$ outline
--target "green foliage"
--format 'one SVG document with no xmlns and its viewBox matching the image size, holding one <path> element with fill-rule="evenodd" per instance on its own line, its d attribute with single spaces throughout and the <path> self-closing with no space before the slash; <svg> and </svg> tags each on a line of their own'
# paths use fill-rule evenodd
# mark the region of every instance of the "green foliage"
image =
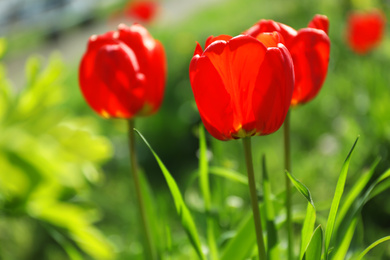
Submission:
<svg viewBox="0 0 390 260">
<path fill-rule="evenodd" d="M 316 214 L 313 201 L 310 195 L 310 191 L 300 182 L 293 176 L 287 172 L 289 177 L 296 188 L 308 200 L 308 206 L 306 212 L 306 216 L 301 235 L 302 242 L 301 247 L 301 259 L 346 259 L 347 254 L 351 248 L 355 231 L 363 205 L 367 202 L 369 195 L 376 186 L 390 176 L 389 170 L 384 173 L 370 185 L 372 174 L 378 164 L 377 159 L 368 173 L 361 176 L 349 192 L 343 204 L 340 205 L 344 188 L 351 156 L 358 140 L 357 138 L 342 167 L 329 215 L 325 234 L 325 238 L 324 242 L 321 225 L 317 227 L 309 241 L 308 236 L 314 224 Z M 369 250 L 381 243 L 389 240 L 389 237 L 385 237 L 375 242 L 360 254 L 357 259 L 361 259 Z M 335 225 L 336 227 L 335 237 L 339 239 L 337 242 L 333 242 L 332 236 Z M 341 206 L 340 214 L 336 214 Z M 335 223 L 342 223 L 338 225 Z"/>
<path fill-rule="evenodd" d="M 252 213 L 251 212 L 246 216 L 245 216 L 240 224 L 237 228 L 235 236 L 230 240 L 224 249 L 222 253 L 221 260 L 238 259 L 245 259 L 250 256 L 256 245 L 256 236 L 254 230 L 254 222 Z"/>
<path fill-rule="evenodd" d="M 359 138 L 357 138 L 350 151 L 342 167 L 341 173 L 338 180 L 334 196 L 332 202 L 325 231 L 325 250 L 324 255 L 327 260 L 330 253 L 329 247 L 336 219 L 336 216 L 339 206 L 344 189 L 348 170 L 351 156 L 354 149 L 357 143 L 358 139 Z"/>
<path fill-rule="evenodd" d="M 58 57 L 53 56 L 45 67 L 41 58 L 31 57 L 26 64 L 26 86 L 20 93 L 14 93 L 5 78 L 3 68 L 0 84 L 0 154 L 0 213 L 0 233 L 9 233 L 18 226 L 38 224 L 35 231 L 29 227 L 24 233 L 16 234 L 11 239 L 0 235 L 0 259 L 22 259 L 35 253 L 38 258 L 43 257 L 48 253 L 42 248 L 33 248 L 33 241 L 50 237 L 56 241 L 71 259 L 83 259 L 87 256 L 94 259 L 112 259 L 114 255 L 112 247 L 104 236 L 93 224 L 100 218 L 99 213 L 92 204 L 88 194 L 91 184 L 97 183 L 103 178 L 99 165 L 112 155 L 110 143 L 106 138 L 93 134 L 96 130 L 88 126 L 89 119 L 71 116 L 64 105 L 67 98 L 65 88 L 62 84 L 64 65 Z M 32 232 L 40 235 L 36 238 L 27 236 L 22 243 L 20 236 L 27 232 Z M 16 227 L 11 227 L 6 224 L 12 219 L 17 220 Z M 17 245 L 21 250 L 11 250 Z"/>
<path fill-rule="evenodd" d="M 196 252 L 201 259 L 205 259 L 200 244 L 199 237 L 193 218 L 184 201 L 180 191 L 175 181 L 161 160 L 146 140 L 138 130 L 134 129 L 148 147 L 152 153 L 156 160 L 165 178 L 174 201 L 177 213 L 180 217 L 181 223 L 185 230 Z"/>
</svg>

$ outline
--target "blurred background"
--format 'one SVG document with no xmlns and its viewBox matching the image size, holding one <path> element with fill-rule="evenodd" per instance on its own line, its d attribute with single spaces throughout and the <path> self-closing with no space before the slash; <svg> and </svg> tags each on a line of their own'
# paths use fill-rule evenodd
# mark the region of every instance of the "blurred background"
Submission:
<svg viewBox="0 0 390 260">
<path fill-rule="evenodd" d="M 388 18 L 390 2 L 385 0 L 293 0 L 289 1 L 241 0 L 157 0 L 147 11 L 135 12 L 131 8 L 133 1 L 115 0 L 0 0 L 0 260 L 65 259 L 143 259 L 143 238 L 130 168 L 125 120 L 102 119 L 88 107 L 80 93 L 78 83 L 78 66 L 90 36 L 116 29 L 119 23 L 131 24 L 136 21 L 142 24 L 165 46 L 168 62 L 168 77 L 164 101 L 160 111 L 151 117 L 137 119 L 136 126 L 144 135 L 178 182 L 187 204 L 194 215 L 199 232 L 204 235 L 205 218 L 197 181 L 198 151 L 197 129 L 200 122 L 188 77 L 188 67 L 197 41 L 203 46 L 207 36 L 224 34 L 237 35 L 261 19 L 270 19 L 287 24 L 296 29 L 306 27 L 315 14 L 326 14 L 330 21 L 331 56 L 327 79 L 319 95 L 311 102 L 292 111 L 291 126 L 293 174 L 310 188 L 320 214 L 318 221 L 325 224 L 332 196 L 343 162 L 356 137 L 361 136 L 352 158 L 346 189 L 373 164 L 376 158 L 382 158 L 374 174 L 379 175 L 390 167 L 390 40 L 388 27 L 379 46 L 364 56 L 355 54 L 346 44 L 345 32 L 348 11 L 380 8 Z M 151 213 L 158 215 L 158 228 L 155 232 L 166 259 L 196 259 L 180 223 L 170 193 L 159 168 L 147 147 L 137 138 L 138 159 L 145 177 L 144 186 Z M 218 245 L 223 245 L 249 208 L 249 195 L 245 186 L 212 175 L 211 186 L 215 217 L 218 221 Z M 368 202 L 363 210 L 357 245 L 367 246 L 372 242 L 390 233 L 390 192 L 386 191 Z M 255 168 L 259 173 L 261 156 L 265 153 L 273 191 L 281 205 L 284 186 L 279 180 L 284 177 L 283 160 L 283 134 L 280 130 L 273 135 L 253 138 Z M 241 143 L 237 141 L 221 142 L 207 135 L 210 154 L 210 164 L 245 173 Z M 295 191 L 293 197 L 295 218 L 299 224 L 306 205 L 305 200 Z M 389 244 L 377 247 L 366 259 L 390 259 Z"/>
</svg>

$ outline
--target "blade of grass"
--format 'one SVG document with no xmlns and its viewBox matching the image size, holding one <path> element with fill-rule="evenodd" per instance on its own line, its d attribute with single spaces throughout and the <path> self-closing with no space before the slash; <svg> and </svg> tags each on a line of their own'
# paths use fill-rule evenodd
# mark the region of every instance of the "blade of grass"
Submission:
<svg viewBox="0 0 390 260">
<path fill-rule="evenodd" d="M 361 210 L 364 205 L 369 199 L 373 198 L 373 195 L 372 194 L 375 190 L 377 186 L 388 178 L 390 177 L 390 169 L 389 169 L 376 179 L 370 186 L 363 196 L 357 202 L 355 213 L 356 214 L 360 213 Z M 375 195 L 378 195 L 380 193 L 375 193 Z M 383 190 L 382 190 L 380 191 L 385 191 Z"/>
<path fill-rule="evenodd" d="M 249 213 L 243 220 L 240 225 L 237 229 L 237 233 L 227 244 L 222 253 L 221 260 L 242 259 L 246 259 L 250 255 L 254 248 L 256 244 L 256 236 L 254 231 L 253 233 L 253 213 Z"/>
<path fill-rule="evenodd" d="M 209 211 L 211 207 L 211 202 L 209 186 L 208 168 L 207 151 L 207 147 L 204 128 L 203 129 L 202 123 L 199 127 L 199 173 L 200 189 L 202 193 L 205 205 L 205 211 Z"/>
<path fill-rule="evenodd" d="M 74 244 L 70 243 L 72 242 L 70 241 L 54 228 L 48 225 L 43 223 L 43 225 L 54 240 L 58 242 L 63 248 L 64 250 L 67 254 L 70 260 L 82 260 L 83 258 L 82 254 L 79 251 Z"/>
<path fill-rule="evenodd" d="M 378 240 L 373 243 L 368 247 L 358 256 L 356 260 L 360 260 L 363 259 L 364 256 L 372 249 L 378 245 L 382 243 L 390 240 L 390 236 L 385 236 L 387 237 L 384 237 Z"/>
<path fill-rule="evenodd" d="M 278 247 L 278 237 L 275 222 L 275 216 L 273 204 L 272 199 L 271 187 L 266 166 L 266 159 L 264 154 L 262 160 L 262 182 L 263 190 L 264 204 L 266 220 L 267 237 L 267 251 L 268 259 L 276 259 L 274 260 L 280 259 L 280 255 Z"/>
<path fill-rule="evenodd" d="M 136 129 L 134 129 L 144 142 L 150 150 L 154 156 L 165 178 L 174 201 L 177 212 L 180 217 L 181 223 L 185 230 L 187 234 L 190 241 L 199 257 L 204 260 L 205 258 L 201 249 L 201 245 L 199 240 L 199 236 L 194 222 L 191 214 L 184 201 L 181 193 L 174 179 L 165 166 L 161 160 L 141 133 Z"/>
<path fill-rule="evenodd" d="M 323 233 L 321 225 L 319 225 L 314 231 L 309 244 L 303 257 L 304 260 L 321 260 L 322 249 L 323 239 Z"/>
<path fill-rule="evenodd" d="M 246 176 L 238 172 L 220 167 L 210 167 L 209 169 L 209 173 L 228 179 L 241 184 L 248 185 L 248 181 Z"/>
<path fill-rule="evenodd" d="M 314 203 L 312 199 L 311 194 L 308 188 L 291 174 L 287 171 L 286 172 L 286 173 L 289 178 L 298 191 L 304 196 L 311 205 L 315 208 Z"/>
<path fill-rule="evenodd" d="M 324 256 L 325 254 L 325 259 L 328 259 L 328 252 L 333 231 L 336 217 L 341 198 L 343 193 L 346 179 L 350 161 L 351 156 L 359 138 L 360 137 L 357 137 L 342 167 L 342 168 L 336 187 L 335 194 L 333 198 L 330 211 L 328 218 L 326 227 L 325 232 L 325 249 Z"/>
<path fill-rule="evenodd" d="M 342 222 L 347 213 L 350 209 L 353 204 L 356 200 L 359 195 L 363 190 L 373 175 L 374 172 L 381 158 L 377 158 L 370 168 L 370 170 L 366 173 L 362 175 L 361 176 L 353 186 L 351 190 L 349 192 L 342 204 L 339 211 L 335 226 L 335 230 L 338 230 L 338 228 Z"/>
<path fill-rule="evenodd" d="M 311 240 L 312 239 L 311 234 L 313 234 L 316 218 L 316 213 L 315 209 L 310 202 L 309 204 L 308 202 L 307 207 L 306 214 L 303 226 L 302 225 L 301 236 L 300 259 L 303 259 L 304 254 L 307 250 Z"/>
<path fill-rule="evenodd" d="M 148 221 L 150 226 L 151 238 L 152 239 L 157 251 L 157 255 L 161 255 L 161 254 L 166 246 L 164 243 L 167 242 L 161 238 L 164 236 L 160 227 L 162 223 L 165 223 L 165 219 L 162 219 L 161 216 L 157 215 L 155 205 L 157 205 L 155 202 L 155 198 L 146 176 L 143 171 L 139 171 L 139 178 L 141 191 L 144 197 L 144 201 L 145 211 L 148 216 Z"/>
<path fill-rule="evenodd" d="M 215 238 L 214 229 L 214 219 L 210 213 L 211 207 L 211 201 L 209 179 L 208 165 L 207 152 L 207 147 L 206 140 L 205 131 L 202 124 L 200 124 L 199 129 L 199 177 L 200 189 L 202 193 L 204 201 L 205 211 L 206 211 L 207 237 L 210 254 L 211 259 L 215 260 L 219 259 L 218 254 L 218 250 Z"/>
<path fill-rule="evenodd" d="M 339 242 L 337 247 L 335 250 L 334 259 L 345 259 L 345 257 L 347 253 L 351 243 L 357 224 L 357 216 L 356 216 L 352 219 L 353 220 L 348 222 L 349 224 L 345 234 L 343 234 L 341 242 Z"/>
<path fill-rule="evenodd" d="M 314 204 L 310 191 L 306 186 L 287 171 L 286 170 L 286 174 L 298 191 L 305 197 L 308 202 L 305 219 L 304 222 L 301 232 L 301 240 L 300 255 L 300 259 L 302 259 L 312 238 L 316 217 L 316 213 Z"/>
<path fill-rule="evenodd" d="M 357 221 L 365 204 L 371 197 L 371 192 L 375 190 L 376 186 L 390 176 L 390 171 L 387 171 L 379 177 L 370 186 L 365 193 L 357 197 L 350 209 L 344 217 L 339 227 L 336 231 L 337 236 L 335 240 L 338 246 L 335 256 L 335 259 L 344 259 L 344 258 L 348 251 L 349 246 L 352 240 L 355 229 L 357 225 Z"/>
<path fill-rule="evenodd" d="M 390 188 L 390 179 L 386 179 L 390 176 L 390 169 L 387 170 L 387 171 L 380 176 L 376 182 L 375 189 L 374 188 L 367 199 L 367 201 L 383 192 L 384 191 Z"/>
</svg>

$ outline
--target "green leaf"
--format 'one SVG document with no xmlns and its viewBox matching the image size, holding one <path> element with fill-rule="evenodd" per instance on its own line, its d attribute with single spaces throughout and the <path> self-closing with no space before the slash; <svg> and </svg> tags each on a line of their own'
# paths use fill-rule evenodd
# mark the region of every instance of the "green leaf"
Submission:
<svg viewBox="0 0 390 260">
<path fill-rule="evenodd" d="M 390 188 L 390 180 L 388 179 L 390 176 L 390 169 L 389 169 L 381 175 L 375 182 L 372 186 L 372 189 L 369 189 L 370 193 L 366 195 L 366 201 L 367 201 L 374 197 L 378 195 L 389 188 Z"/>
<path fill-rule="evenodd" d="M 32 56 L 27 60 L 26 65 L 25 71 L 26 71 L 27 86 L 29 87 L 33 86 L 40 71 L 42 66 L 42 60 L 37 56 Z"/>
<path fill-rule="evenodd" d="M 351 243 L 357 224 L 357 218 L 356 214 L 352 220 L 353 221 L 348 221 L 348 227 L 346 230 L 345 234 L 343 234 L 341 242 L 338 242 L 337 245 L 338 245 L 336 249 L 334 250 L 336 251 L 333 258 L 336 259 L 345 259 L 345 257 L 347 253 Z"/>
<path fill-rule="evenodd" d="M 219 259 L 218 254 L 218 250 L 217 245 L 215 240 L 214 227 L 214 220 L 210 214 L 211 205 L 211 201 L 209 181 L 208 165 L 207 152 L 207 148 L 205 132 L 203 125 L 204 124 L 200 124 L 199 129 L 199 173 L 200 189 L 202 193 L 204 201 L 207 221 L 207 237 L 208 243 L 211 259 Z"/>
<path fill-rule="evenodd" d="M 162 239 L 163 235 L 161 226 L 165 223 L 161 216 L 156 213 L 155 205 L 157 205 L 154 199 L 152 190 L 145 175 L 143 171 L 139 171 L 139 177 L 141 187 L 141 191 L 143 196 L 143 201 L 145 206 L 146 214 L 146 220 L 150 225 L 151 238 L 152 242 L 152 246 L 157 245 L 158 254 L 160 255 L 166 247 L 165 244 L 166 240 Z M 151 253 L 155 255 L 155 252 Z"/>
<path fill-rule="evenodd" d="M 290 174 L 287 170 L 286 173 L 289 178 L 300 193 L 305 197 L 308 202 L 305 219 L 304 222 L 301 232 L 301 240 L 300 255 L 300 259 L 303 259 L 305 253 L 307 249 L 312 238 L 311 234 L 313 233 L 316 217 L 316 213 L 314 203 L 309 189 L 302 183 L 291 174 Z M 321 231 L 322 233 L 322 228 Z"/>
<path fill-rule="evenodd" d="M 356 214 L 360 213 L 361 210 L 364 205 L 369 199 L 373 198 L 372 192 L 373 193 L 376 189 L 376 188 L 379 184 L 384 183 L 385 180 L 390 177 L 390 169 L 389 169 L 385 172 L 374 181 L 374 183 L 372 183 L 365 193 L 357 202 L 355 208 L 354 214 Z M 381 187 L 381 191 L 384 191 L 383 187 Z M 379 194 L 380 193 L 375 193 L 375 195 Z"/>
<path fill-rule="evenodd" d="M 209 169 L 209 173 L 222 177 L 223 177 L 232 181 L 246 185 L 248 185 L 248 180 L 246 176 L 238 172 L 232 170 L 219 167 L 210 167 Z"/>
<path fill-rule="evenodd" d="M 362 175 L 361 176 L 353 186 L 346 197 L 346 198 L 340 208 L 336 222 L 335 226 L 335 230 L 338 230 L 338 228 L 342 222 L 347 213 L 350 209 L 353 204 L 356 200 L 359 195 L 363 190 L 373 175 L 376 168 L 380 160 L 378 157 L 373 164 L 368 172 Z"/>
<path fill-rule="evenodd" d="M 385 236 L 387 237 L 384 237 L 378 240 L 373 243 L 368 247 L 358 256 L 356 260 L 364 259 L 362 258 L 372 249 L 378 245 L 389 240 L 390 240 L 390 236 Z"/>
<path fill-rule="evenodd" d="M 307 207 L 306 214 L 303 226 L 301 232 L 301 242 L 300 255 L 300 259 L 303 259 L 303 257 L 310 243 L 311 239 L 311 235 L 313 232 L 316 219 L 316 213 L 315 209 L 310 202 L 309 204 L 308 202 Z"/>
<path fill-rule="evenodd" d="M 207 149 L 205 133 L 204 129 L 202 124 L 200 124 L 199 129 L 199 173 L 200 187 L 203 197 L 205 204 L 205 211 L 209 211 L 211 207 L 211 202 L 209 186 L 208 168 Z"/>
<path fill-rule="evenodd" d="M 237 229 L 237 233 L 228 243 L 224 249 L 221 256 L 220 260 L 245 259 L 251 254 L 256 244 L 256 238 L 255 233 L 253 229 L 254 221 L 252 213 L 251 213 L 246 216 Z"/>
<path fill-rule="evenodd" d="M 341 198 L 343 193 L 347 175 L 348 170 L 351 156 L 359 138 L 360 137 L 357 137 L 342 167 L 342 169 L 337 183 L 334 197 L 331 206 L 330 212 L 328 218 L 326 227 L 325 232 L 325 259 L 328 259 L 329 247 L 334 227 L 337 213 Z"/>
<path fill-rule="evenodd" d="M 304 260 L 321 260 L 322 249 L 323 237 L 323 233 L 321 225 L 319 225 L 315 230 L 313 234 L 309 244 L 303 257 Z"/>
<path fill-rule="evenodd" d="M 70 260 L 83 260 L 83 257 L 77 248 L 64 236 L 49 225 L 45 224 L 43 224 L 43 225 L 51 236 L 55 240 L 61 245 L 67 254 Z"/>
<path fill-rule="evenodd" d="M 275 223 L 275 216 L 272 198 L 271 187 L 267 171 L 265 155 L 263 155 L 262 160 L 262 166 L 263 170 L 262 171 L 262 181 L 264 201 L 264 207 L 266 219 L 266 223 L 267 237 L 266 235 L 267 243 L 267 252 L 269 259 L 280 259 L 280 255 L 278 245 L 278 236 Z"/>
<path fill-rule="evenodd" d="M 292 175 L 286 170 L 286 173 L 288 177 L 289 177 L 293 184 L 297 189 L 307 200 L 313 207 L 314 208 L 315 208 L 314 203 L 312 199 L 311 194 L 308 188 L 302 183 Z"/>
<path fill-rule="evenodd" d="M 356 199 L 348 212 L 344 217 L 337 230 L 337 238 L 336 242 L 338 246 L 335 255 L 335 259 L 343 259 L 347 253 L 354 234 L 355 229 L 357 225 L 357 220 L 359 217 L 362 209 L 365 204 L 371 197 L 372 192 L 375 190 L 376 186 L 390 176 L 390 171 L 388 170 L 375 180 L 370 186 L 365 193 L 356 198 Z M 377 165 L 374 162 L 372 169 Z"/>
<path fill-rule="evenodd" d="M 185 230 L 187 234 L 190 241 L 198 255 L 201 259 L 205 259 L 205 258 L 202 252 L 198 234 L 196 227 L 191 214 L 189 210 L 184 202 L 182 195 L 174 179 L 165 166 L 161 160 L 141 133 L 136 129 L 134 129 L 144 142 L 150 150 L 154 156 L 165 178 L 174 201 L 176 209 L 181 221 L 181 223 Z"/>
</svg>

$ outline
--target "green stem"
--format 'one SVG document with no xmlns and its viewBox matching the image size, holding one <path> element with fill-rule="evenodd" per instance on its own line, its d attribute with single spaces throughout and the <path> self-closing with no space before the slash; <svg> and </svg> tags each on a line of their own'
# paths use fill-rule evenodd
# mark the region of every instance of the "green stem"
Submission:
<svg viewBox="0 0 390 260">
<path fill-rule="evenodd" d="M 292 213 L 291 206 L 292 208 L 291 195 L 291 183 L 286 173 L 285 175 L 286 195 L 285 203 L 286 211 L 286 219 L 288 238 L 288 258 L 289 260 L 293 259 L 293 234 L 292 217 Z M 285 169 L 291 173 L 291 161 L 290 138 L 290 111 L 289 111 L 284 122 L 284 157 Z"/>
<path fill-rule="evenodd" d="M 243 138 L 243 142 L 245 155 L 248 179 L 248 183 L 250 191 L 251 201 L 254 220 L 256 233 L 258 252 L 260 260 L 266 260 L 266 254 L 262 228 L 261 223 L 261 219 L 255 184 L 255 179 L 253 165 L 251 146 L 251 141 L 250 137 L 245 137 L 247 138 Z"/>
<path fill-rule="evenodd" d="M 139 208 L 141 215 L 144 232 L 146 240 L 147 248 L 147 254 L 153 259 L 157 259 L 155 250 L 147 217 L 146 210 L 142 194 L 139 176 L 137 162 L 135 147 L 134 119 L 128 119 L 128 130 L 129 146 L 131 165 L 131 170 L 137 197 Z"/>
</svg>

